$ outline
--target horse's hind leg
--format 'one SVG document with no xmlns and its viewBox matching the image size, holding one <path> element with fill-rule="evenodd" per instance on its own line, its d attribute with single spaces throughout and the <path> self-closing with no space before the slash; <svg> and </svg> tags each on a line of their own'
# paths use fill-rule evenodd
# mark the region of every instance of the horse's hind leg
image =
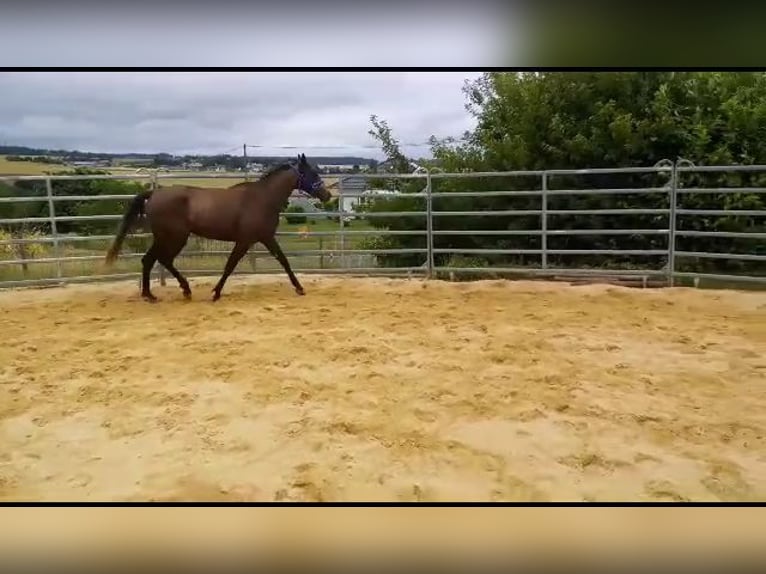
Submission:
<svg viewBox="0 0 766 574">
<path fill-rule="evenodd" d="M 151 271 L 157 259 L 156 253 L 157 249 L 157 242 L 155 240 L 142 258 L 142 271 L 141 296 L 149 302 L 156 302 L 157 298 L 151 293 L 150 286 L 150 277 Z"/>
<path fill-rule="evenodd" d="M 157 259 L 173 276 L 178 282 L 186 299 L 191 299 L 191 289 L 187 280 L 178 270 L 174 265 L 173 261 L 184 247 L 188 239 L 188 237 L 164 244 L 164 248 L 157 252 Z"/>
<path fill-rule="evenodd" d="M 185 277 L 177 270 L 173 263 L 173 259 L 168 259 L 170 260 L 160 261 L 160 262 L 173 276 L 178 282 L 182 290 L 184 296 L 187 300 L 191 298 L 192 292 L 189 284 Z"/>
</svg>

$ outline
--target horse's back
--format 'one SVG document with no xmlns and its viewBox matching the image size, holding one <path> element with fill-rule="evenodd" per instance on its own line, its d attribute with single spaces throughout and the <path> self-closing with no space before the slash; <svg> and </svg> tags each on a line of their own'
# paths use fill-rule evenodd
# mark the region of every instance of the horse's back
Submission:
<svg viewBox="0 0 766 574">
<path fill-rule="evenodd" d="M 189 209 L 195 206 L 202 206 L 207 210 L 219 205 L 225 205 L 235 201 L 240 194 L 236 190 L 230 193 L 229 188 L 220 189 L 180 185 L 159 188 L 153 195 L 149 203 L 155 211 L 172 210 L 178 214 L 181 205 Z"/>
<path fill-rule="evenodd" d="M 149 216 L 162 213 L 178 213 L 188 202 L 190 188 L 183 186 L 168 186 L 166 187 L 161 187 L 154 192 L 147 203 L 146 211 Z"/>
</svg>

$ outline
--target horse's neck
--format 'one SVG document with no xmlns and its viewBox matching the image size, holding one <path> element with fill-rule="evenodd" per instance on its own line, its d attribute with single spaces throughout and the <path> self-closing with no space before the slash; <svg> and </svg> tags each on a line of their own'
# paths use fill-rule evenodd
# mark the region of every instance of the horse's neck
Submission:
<svg viewBox="0 0 766 574">
<path fill-rule="evenodd" d="M 291 169 L 284 172 L 275 174 L 271 180 L 264 183 L 264 194 L 267 199 L 267 203 L 272 207 L 276 209 L 281 209 L 286 206 L 295 187 L 295 176 Z"/>
</svg>

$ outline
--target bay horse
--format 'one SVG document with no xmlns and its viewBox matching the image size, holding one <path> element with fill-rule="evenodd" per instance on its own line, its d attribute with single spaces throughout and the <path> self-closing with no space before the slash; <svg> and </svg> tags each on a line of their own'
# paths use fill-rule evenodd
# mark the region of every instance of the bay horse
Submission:
<svg viewBox="0 0 766 574">
<path fill-rule="evenodd" d="M 328 201 L 331 197 L 316 169 L 310 165 L 304 154 L 300 154 L 295 163 L 285 163 L 270 170 L 256 181 L 240 183 L 223 189 L 186 186 L 173 186 L 138 193 L 127 208 L 116 236 L 106 256 L 106 264 L 110 265 L 116 260 L 126 235 L 141 215 L 145 215 L 153 237 L 153 242 L 142 258 L 141 297 L 150 302 L 158 301 L 150 289 L 150 272 L 158 260 L 177 280 L 185 298 L 191 299 L 191 291 L 188 281 L 174 266 L 173 261 L 185 246 L 191 233 L 204 238 L 235 243 L 221 276 L 213 290 L 213 301 L 218 301 L 226 281 L 241 259 L 256 242 L 262 243 L 283 267 L 298 295 L 304 295 L 305 291 L 293 272 L 275 237 L 280 213 L 285 207 L 293 190 L 298 189 L 323 202 Z"/>
</svg>

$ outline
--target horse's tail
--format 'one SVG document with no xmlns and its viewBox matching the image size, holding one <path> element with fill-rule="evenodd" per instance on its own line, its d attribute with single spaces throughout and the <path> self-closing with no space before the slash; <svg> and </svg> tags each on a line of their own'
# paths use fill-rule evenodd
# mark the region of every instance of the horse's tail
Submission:
<svg viewBox="0 0 766 574">
<path fill-rule="evenodd" d="M 122 220 L 117 234 L 106 256 L 106 264 L 111 265 L 116 259 L 121 249 L 125 237 L 131 228 L 142 214 L 145 212 L 145 203 L 153 195 L 153 190 L 146 190 L 138 193 L 133 199 L 127 209 Z"/>
</svg>

